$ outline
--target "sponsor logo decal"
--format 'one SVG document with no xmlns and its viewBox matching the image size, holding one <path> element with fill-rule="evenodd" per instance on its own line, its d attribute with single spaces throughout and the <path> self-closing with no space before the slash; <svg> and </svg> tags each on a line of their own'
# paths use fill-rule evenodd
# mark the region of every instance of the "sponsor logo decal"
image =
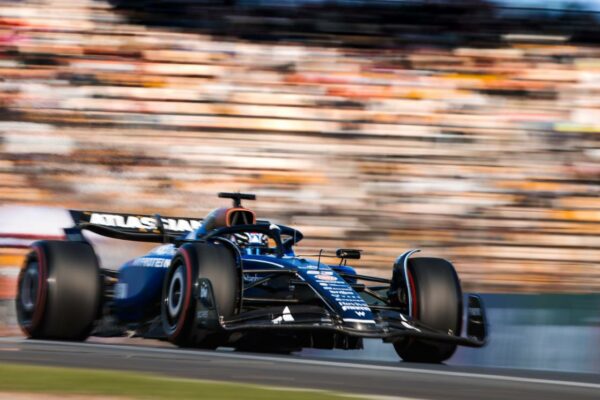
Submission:
<svg viewBox="0 0 600 400">
<path fill-rule="evenodd" d="M 251 283 L 255 282 L 263 278 L 260 275 L 256 274 L 251 275 L 247 274 L 245 274 L 243 280 L 245 281 L 243 282 Z"/>
<path fill-rule="evenodd" d="M 127 284 L 125 283 L 117 283 L 114 288 L 114 297 L 117 299 L 125 299 L 127 296 Z"/>
<path fill-rule="evenodd" d="M 364 303 L 366 305 L 357 305 L 357 302 L 351 303 L 353 302 L 343 302 L 341 301 L 339 302 L 342 306 L 343 311 L 349 311 L 347 310 L 356 311 L 370 311 L 370 308 Z"/>
<path fill-rule="evenodd" d="M 344 312 L 344 320 L 348 317 L 372 318 L 371 310 L 367 303 L 348 285 L 348 283 L 339 277 L 332 271 L 320 271 L 314 277 L 318 286 L 314 286 L 329 299 L 336 303 L 339 308 Z"/>
<path fill-rule="evenodd" d="M 376 323 L 375 320 L 362 319 L 344 318 L 344 321 L 347 322 L 356 322 L 370 324 L 374 324 Z"/>
<path fill-rule="evenodd" d="M 122 228 L 142 230 L 153 230 L 157 229 L 155 219 L 152 217 L 146 217 L 119 215 L 114 214 L 92 213 L 90 219 L 90 223 L 104 226 Z M 200 220 L 181 218 L 162 218 L 162 222 L 165 230 L 179 232 L 188 232 L 199 228 L 201 224 Z"/>
<path fill-rule="evenodd" d="M 200 289 L 200 293 L 199 296 L 201 300 L 206 300 L 208 297 L 208 289 L 206 285 L 202 285 Z"/>
<path fill-rule="evenodd" d="M 160 258 L 152 257 L 145 257 L 143 258 L 139 258 L 134 260 L 131 265 L 141 267 L 162 268 L 168 268 L 171 262 L 171 259 Z"/>
<path fill-rule="evenodd" d="M 299 265 L 298 268 L 300 269 L 317 270 L 318 268 L 317 266 L 308 264 L 309 265 Z"/>
<path fill-rule="evenodd" d="M 156 248 L 151 251 L 151 254 L 160 255 L 174 256 L 176 252 L 175 246 L 171 244 L 167 244 L 169 245 L 163 245 Z"/>
<path fill-rule="evenodd" d="M 248 244 L 253 245 L 261 245 L 263 244 L 263 240 L 266 240 L 264 235 L 261 233 L 246 233 L 248 240 Z"/>
<path fill-rule="evenodd" d="M 199 321 L 205 322 L 209 317 L 209 311 L 207 310 L 200 310 L 202 311 L 198 311 L 196 316 Z"/>
<path fill-rule="evenodd" d="M 273 325 L 274 324 L 279 324 L 283 322 L 291 322 L 295 321 L 289 309 L 290 308 L 286 306 L 283 311 L 282 315 L 272 320 Z"/>
<path fill-rule="evenodd" d="M 335 276 L 320 274 L 315 276 L 316 279 L 324 281 L 337 281 L 337 279 Z"/>
</svg>

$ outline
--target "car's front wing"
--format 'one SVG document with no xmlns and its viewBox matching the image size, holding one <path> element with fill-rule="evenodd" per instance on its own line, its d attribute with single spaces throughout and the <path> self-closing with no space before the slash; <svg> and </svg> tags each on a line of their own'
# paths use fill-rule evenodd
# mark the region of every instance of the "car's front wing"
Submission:
<svg viewBox="0 0 600 400">
<path fill-rule="evenodd" d="M 419 338 L 437 342 L 454 343 L 458 345 L 470 347 L 481 347 L 485 345 L 487 340 L 487 325 L 484 307 L 479 297 L 475 295 L 469 295 L 467 313 L 467 329 L 466 336 L 461 336 L 452 331 L 443 332 L 432 328 L 413 320 L 401 313 L 393 310 L 377 311 L 374 323 L 351 322 L 346 321 L 322 307 L 312 305 L 292 304 L 273 305 L 240 314 L 233 319 L 224 320 L 218 318 L 218 314 L 212 294 L 212 287 L 209 280 L 200 279 L 196 321 L 198 327 L 203 328 L 221 330 L 228 333 L 255 331 L 305 331 L 328 331 L 349 336 L 364 338 L 377 338 L 382 339 L 386 342 L 394 342 L 406 337 Z"/>
</svg>

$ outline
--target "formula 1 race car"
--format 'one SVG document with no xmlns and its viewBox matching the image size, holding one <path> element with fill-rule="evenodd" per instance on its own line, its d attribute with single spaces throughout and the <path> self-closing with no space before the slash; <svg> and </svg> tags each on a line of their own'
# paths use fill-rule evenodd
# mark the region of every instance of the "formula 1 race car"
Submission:
<svg viewBox="0 0 600 400">
<path fill-rule="evenodd" d="M 66 241 L 35 241 L 19 276 L 16 305 L 18 322 L 28 338 L 84 341 L 89 335 L 105 335 L 108 320 L 114 335 L 133 334 L 143 337 L 165 339 L 181 347 L 210 348 L 227 346 L 246 351 L 291 352 L 307 347 L 327 349 L 360 349 L 364 338 L 379 338 L 391 343 L 402 360 L 422 362 L 441 362 L 452 356 L 458 345 L 480 347 L 486 343 L 486 318 L 480 298 L 474 294 L 467 297 L 466 336 L 461 336 L 463 325 L 463 295 L 457 274 L 452 264 L 444 259 L 410 257 L 419 250 L 407 251 L 396 259 L 390 279 L 359 275 L 346 261 L 360 259 L 360 250 L 337 249 L 338 265 L 327 265 L 321 261 L 321 252 L 314 260 L 294 253 L 294 246 L 304 237 L 298 230 L 255 218 L 255 212 L 241 205 L 241 200 L 255 200 L 254 194 L 220 193 L 219 197 L 233 199 L 233 207 L 216 209 L 202 219 L 71 211 L 75 226 L 65 229 Z M 118 271 L 101 268 L 93 247 L 83 234 L 83 230 L 118 239 L 161 243 L 149 253 L 125 263 Z"/>
</svg>

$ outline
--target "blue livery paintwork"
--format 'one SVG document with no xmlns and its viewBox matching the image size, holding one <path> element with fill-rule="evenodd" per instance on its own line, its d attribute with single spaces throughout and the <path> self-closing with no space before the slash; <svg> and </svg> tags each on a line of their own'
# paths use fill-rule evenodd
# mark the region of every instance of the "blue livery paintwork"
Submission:
<svg viewBox="0 0 600 400">
<path fill-rule="evenodd" d="M 244 270 L 273 268 L 274 269 L 283 268 L 295 270 L 300 278 L 309 283 L 332 311 L 341 316 L 345 322 L 353 323 L 357 322 L 368 323 L 373 323 L 373 315 L 367 304 L 338 273 L 355 274 L 355 270 L 350 266 L 328 265 L 314 260 L 286 255 L 280 257 L 273 255 L 256 255 L 242 254 L 242 259 Z M 162 290 L 163 281 L 169 265 L 176 251 L 175 245 L 163 245 L 151 250 L 148 254 L 127 262 L 119 269 L 117 289 L 115 299 L 115 313 L 122 322 L 131 322 L 143 319 L 145 313 L 152 309 L 158 308 Z"/>
</svg>

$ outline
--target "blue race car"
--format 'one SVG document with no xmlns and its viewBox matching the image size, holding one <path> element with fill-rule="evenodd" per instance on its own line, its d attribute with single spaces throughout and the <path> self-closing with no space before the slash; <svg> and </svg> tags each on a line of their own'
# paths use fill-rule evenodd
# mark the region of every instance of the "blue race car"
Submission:
<svg viewBox="0 0 600 400">
<path fill-rule="evenodd" d="M 438 258 L 412 257 L 418 250 L 407 251 L 396 259 L 390 279 L 360 275 L 346 261 L 360 259 L 360 250 L 337 249 L 339 264 L 329 265 L 322 262 L 320 252 L 314 260 L 295 253 L 294 247 L 304 236 L 296 229 L 256 219 L 255 212 L 241 205 L 241 200 L 255 200 L 254 194 L 220 193 L 219 197 L 233 199 L 233 207 L 217 208 L 202 220 L 142 215 L 71 211 L 76 225 L 65 230 L 67 241 L 35 241 L 19 276 L 16 305 L 19 324 L 30 338 L 66 340 L 84 340 L 90 335 L 122 335 L 127 332 L 144 337 L 165 339 L 181 347 L 212 348 L 227 346 L 249 351 L 290 352 L 307 347 L 327 349 L 360 349 L 364 338 L 379 338 L 391 343 L 402 360 L 422 362 L 441 362 L 451 357 L 458 345 L 480 347 L 485 344 L 487 331 L 484 309 L 478 295 L 467 295 L 466 336 L 461 336 L 463 324 L 463 296 L 457 273 L 450 262 Z M 93 247 L 83 234 L 83 230 L 118 239 L 160 243 L 152 251 L 123 265 L 116 271 L 101 267 Z"/>
</svg>

